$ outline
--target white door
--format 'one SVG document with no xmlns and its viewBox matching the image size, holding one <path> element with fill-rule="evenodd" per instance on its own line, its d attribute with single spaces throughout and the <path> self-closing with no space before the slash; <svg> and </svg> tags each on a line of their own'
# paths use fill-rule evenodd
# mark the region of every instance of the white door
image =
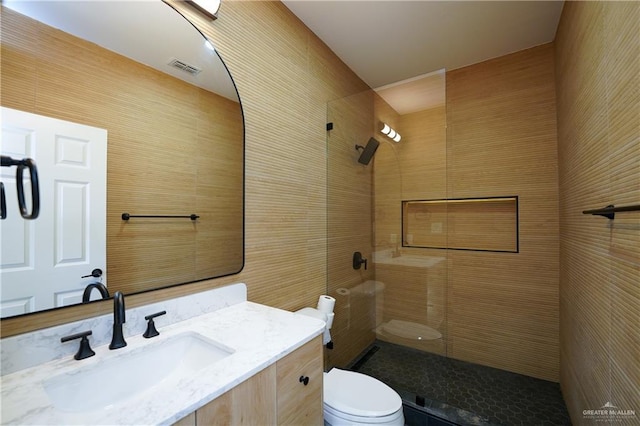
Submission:
<svg viewBox="0 0 640 426">
<path fill-rule="evenodd" d="M 38 170 L 40 189 L 40 214 L 36 220 L 26 220 L 21 217 L 17 204 L 15 175 L 16 167 L 2 167 L 0 179 L 4 184 L 6 194 L 7 218 L 0 221 L 0 307 L 1 317 L 10 316 L 79 303 L 85 286 L 100 279 L 80 277 L 91 274 L 93 268 L 100 268 L 104 273 L 101 281 L 106 285 L 106 162 L 107 134 L 106 130 L 2 107 L 2 128 L 1 153 L 16 158 L 31 158 L 35 160 Z M 30 191 L 25 191 L 25 198 L 30 199 Z"/>
</svg>

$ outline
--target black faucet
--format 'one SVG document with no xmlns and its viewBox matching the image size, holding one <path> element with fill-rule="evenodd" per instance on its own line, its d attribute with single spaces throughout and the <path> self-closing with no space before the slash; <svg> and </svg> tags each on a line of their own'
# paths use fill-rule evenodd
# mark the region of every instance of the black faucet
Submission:
<svg viewBox="0 0 640 426">
<path fill-rule="evenodd" d="M 126 341 L 124 339 L 122 327 L 126 320 L 125 317 L 125 308 L 124 295 L 119 291 L 114 292 L 114 319 L 112 340 L 109 346 L 109 349 L 116 349 L 121 348 L 127 345 Z"/>
<path fill-rule="evenodd" d="M 90 284 L 85 287 L 82 298 L 82 303 L 87 303 L 90 301 L 90 297 L 91 293 L 94 288 L 100 292 L 102 299 L 108 299 L 110 295 L 105 285 L 99 282 L 95 282 Z"/>
</svg>

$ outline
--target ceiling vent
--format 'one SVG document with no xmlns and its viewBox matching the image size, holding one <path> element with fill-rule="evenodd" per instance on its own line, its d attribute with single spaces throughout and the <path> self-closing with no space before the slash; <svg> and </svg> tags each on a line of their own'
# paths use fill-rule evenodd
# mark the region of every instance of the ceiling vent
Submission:
<svg viewBox="0 0 640 426">
<path fill-rule="evenodd" d="M 202 70 L 202 69 L 195 66 L 182 61 L 175 58 L 172 58 L 168 64 L 169 65 L 173 67 L 181 70 L 195 76 L 195 75 L 199 74 Z"/>
</svg>

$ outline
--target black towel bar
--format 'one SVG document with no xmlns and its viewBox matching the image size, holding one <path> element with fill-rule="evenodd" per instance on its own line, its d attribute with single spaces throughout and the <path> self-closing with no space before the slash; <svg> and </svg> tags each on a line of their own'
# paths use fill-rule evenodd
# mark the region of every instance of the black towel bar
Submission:
<svg viewBox="0 0 640 426">
<path fill-rule="evenodd" d="M 636 205 L 632 205 L 628 206 L 616 207 L 613 205 L 609 205 L 604 208 L 599 209 L 587 210 L 583 211 L 583 214 L 599 215 L 605 217 L 609 219 L 615 219 L 615 213 L 620 212 L 640 211 L 640 204 Z"/>
<path fill-rule="evenodd" d="M 187 215 L 134 215 L 127 213 L 122 213 L 122 220 L 128 221 L 131 218 L 188 218 L 193 221 L 199 218 L 200 216 L 195 214 Z"/>
</svg>

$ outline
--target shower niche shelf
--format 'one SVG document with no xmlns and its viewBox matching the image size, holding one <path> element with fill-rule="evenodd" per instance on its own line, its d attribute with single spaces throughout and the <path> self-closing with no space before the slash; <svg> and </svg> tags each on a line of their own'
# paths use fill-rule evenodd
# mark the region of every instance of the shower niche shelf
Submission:
<svg viewBox="0 0 640 426">
<path fill-rule="evenodd" d="M 402 201 L 402 211 L 403 247 L 431 248 L 444 249 L 519 253 L 518 222 L 518 196 L 501 197 L 427 200 L 412 200 Z"/>
</svg>

